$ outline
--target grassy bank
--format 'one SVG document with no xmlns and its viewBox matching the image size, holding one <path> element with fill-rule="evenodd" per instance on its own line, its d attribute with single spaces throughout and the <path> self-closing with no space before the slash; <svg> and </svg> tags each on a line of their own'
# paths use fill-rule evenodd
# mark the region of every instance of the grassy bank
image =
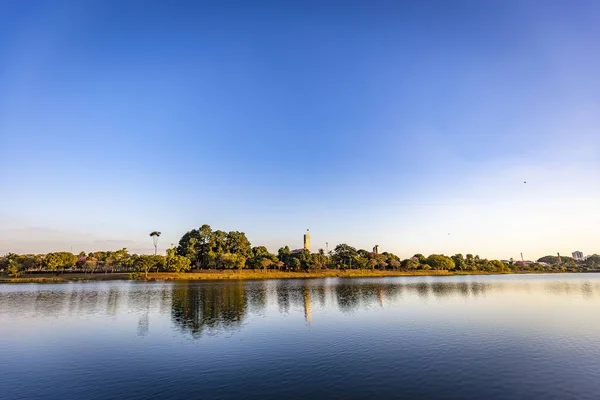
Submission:
<svg viewBox="0 0 600 400">
<path fill-rule="evenodd" d="M 268 279 L 320 278 L 333 277 L 342 277 L 346 278 L 359 277 L 383 277 L 406 276 L 444 276 L 474 274 L 481 274 L 481 272 L 467 272 L 461 273 L 445 271 L 391 271 L 369 270 L 326 270 L 305 272 L 267 271 L 261 271 L 243 270 L 241 271 L 208 271 L 185 273 L 157 273 L 151 275 L 151 279 L 164 280 L 202 280 L 245 279 L 249 280 Z"/>
<path fill-rule="evenodd" d="M 28 274 L 18 277 L 9 277 L 4 275 L 0 275 L 0 283 L 50 283 L 76 281 L 97 281 L 120 280 L 124 280 L 129 279 L 129 273 L 110 273 L 106 274 L 102 273 L 93 274 L 75 273 L 66 273 L 58 275 L 50 273 L 44 273 L 36 274 L 38 273 L 29 275 Z"/>
<path fill-rule="evenodd" d="M 226 270 L 209 270 L 184 273 L 170 273 L 162 272 L 149 274 L 149 280 L 241 280 L 280 279 L 341 277 L 345 278 L 360 277 L 383 277 L 406 276 L 441 276 L 464 275 L 483 275 L 488 273 L 479 271 L 469 272 L 456 272 L 429 270 L 405 271 L 357 270 L 327 270 L 304 272 L 299 272 L 247 270 L 238 271 Z M 128 273 L 100 273 L 94 274 L 72 273 L 66 273 L 61 275 L 49 274 L 43 274 L 27 275 L 15 278 L 0 275 L 0 283 L 50 283 L 76 281 L 92 281 L 123 280 L 132 279 Z"/>
</svg>

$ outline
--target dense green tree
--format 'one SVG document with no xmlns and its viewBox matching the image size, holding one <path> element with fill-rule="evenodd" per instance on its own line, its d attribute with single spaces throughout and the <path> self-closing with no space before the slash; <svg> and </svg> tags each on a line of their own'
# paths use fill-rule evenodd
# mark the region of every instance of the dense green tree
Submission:
<svg viewBox="0 0 600 400">
<path fill-rule="evenodd" d="M 216 232 L 213 232 L 210 226 L 204 223 L 200 228 L 189 231 L 184 234 L 180 240 L 177 249 L 177 254 L 189 258 L 192 264 L 199 268 L 204 268 L 209 267 L 209 263 L 214 260 L 209 259 L 210 253 L 216 246 L 217 237 Z M 219 231 L 222 235 L 220 246 L 224 241 L 225 232 Z"/>
<path fill-rule="evenodd" d="M 312 267 L 312 257 L 310 251 L 307 249 L 302 249 L 302 250 L 298 252 L 293 254 L 294 258 L 300 261 L 300 266 L 299 268 L 304 270 L 307 271 Z"/>
<path fill-rule="evenodd" d="M 185 257 L 177 255 L 172 256 L 166 259 L 166 270 L 168 271 L 175 272 L 179 273 L 189 271 L 191 266 L 191 263 L 189 259 Z"/>
<path fill-rule="evenodd" d="M 77 257 L 73 254 L 69 252 L 55 252 L 53 253 L 49 253 L 45 256 L 43 261 L 43 265 L 47 270 L 56 271 L 64 271 L 64 269 L 70 268 L 74 266 L 77 261 Z"/>
<path fill-rule="evenodd" d="M 232 231 L 227 233 L 225 240 L 228 252 L 247 258 L 251 256 L 251 245 L 249 241 L 246 237 L 244 232 Z"/>
<path fill-rule="evenodd" d="M 369 258 L 370 254 L 371 253 L 364 249 L 358 249 L 357 252 L 358 256 L 367 259 L 365 258 Z"/>
<path fill-rule="evenodd" d="M 200 233 L 198 229 L 194 229 L 185 233 L 180 240 L 177 249 L 177 255 L 183 256 L 189 259 L 192 264 L 199 264 L 200 258 L 199 254 L 201 246 L 200 239 Z"/>
<path fill-rule="evenodd" d="M 414 260 L 415 259 L 420 263 L 421 263 L 425 260 L 425 256 L 422 254 L 418 253 L 413 256 Z"/>
<path fill-rule="evenodd" d="M 361 269 L 367 269 L 369 266 L 369 259 L 367 258 L 362 257 L 358 254 L 353 257 L 352 256 L 352 261 L 348 268 Z"/>
<path fill-rule="evenodd" d="M 510 270 L 507 265 L 502 262 L 498 260 L 490 260 L 489 263 L 491 270 L 495 272 L 505 272 Z"/>
<path fill-rule="evenodd" d="M 248 267 L 255 269 L 266 269 L 270 267 L 275 265 L 277 261 L 277 257 L 273 254 L 269 253 L 265 246 L 258 246 L 252 248 L 251 254 L 251 258 L 247 262 Z"/>
<path fill-rule="evenodd" d="M 166 260 L 164 256 L 156 255 L 136 255 L 132 257 L 132 265 L 135 270 L 139 272 L 144 272 L 146 280 L 148 277 L 148 273 L 153 269 L 157 271 L 164 268 Z"/>
<path fill-rule="evenodd" d="M 10 261 L 14 261 L 18 265 L 21 272 L 25 272 L 29 271 L 40 270 L 43 268 L 43 262 L 44 256 L 35 254 L 27 254 L 19 255 L 12 253 L 10 253 L 4 257 L 4 262 L 0 257 L 0 270 L 4 269 L 5 270 L 7 269 Z"/>
<path fill-rule="evenodd" d="M 401 268 L 404 270 L 413 270 L 418 269 L 420 268 L 420 264 L 418 261 L 411 258 L 403 260 L 402 260 L 401 264 Z"/>
<path fill-rule="evenodd" d="M 574 259 L 570 257 L 565 256 L 561 256 L 559 261 L 559 257 L 557 256 L 548 255 L 548 256 L 541 257 L 541 258 L 537 260 L 538 263 L 542 262 L 555 266 L 569 266 L 573 267 L 577 265 Z"/>
<path fill-rule="evenodd" d="M 10 260 L 10 259 L 13 255 L 13 253 L 10 253 L 0 256 L 0 272 L 3 272 L 7 270 Z"/>
<path fill-rule="evenodd" d="M 465 269 L 466 265 L 466 262 L 462 254 L 458 253 L 451 257 L 455 265 L 455 268 L 458 269 L 462 270 Z"/>
<path fill-rule="evenodd" d="M 465 266 L 468 267 L 473 267 L 475 266 L 475 262 L 474 258 L 472 254 L 466 254 L 465 259 Z"/>
<path fill-rule="evenodd" d="M 8 259 L 8 264 L 6 270 L 7 270 L 7 274 L 11 277 L 18 277 L 22 274 L 23 270 L 24 269 L 22 264 L 17 257 L 16 257 Z"/>
<path fill-rule="evenodd" d="M 367 260 L 367 268 L 373 270 L 377 268 L 377 262 L 374 258 L 370 258 L 368 259 Z"/>
<path fill-rule="evenodd" d="M 267 270 L 267 269 L 272 267 L 276 265 L 276 262 L 269 258 L 263 258 L 261 261 L 260 268 L 264 269 L 262 270 Z"/>
<path fill-rule="evenodd" d="M 369 263 L 372 269 L 376 269 L 385 270 L 388 266 L 388 256 L 384 254 L 370 253 L 369 256 Z"/>
<path fill-rule="evenodd" d="M 229 269 L 238 269 L 240 270 L 244 268 L 246 262 L 246 258 L 240 254 L 232 253 L 225 253 L 220 255 L 221 261 L 224 268 Z"/>
<path fill-rule="evenodd" d="M 401 261 L 397 258 L 393 258 L 388 261 L 388 265 L 392 270 L 396 270 L 400 268 L 401 268 Z"/>
<path fill-rule="evenodd" d="M 432 269 L 439 270 L 452 270 L 455 268 L 455 264 L 452 258 L 443 255 L 433 254 L 423 260 L 423 263 L 430 266 Z"/>
<path fill-rule="evenodd" d="M 148 278 L 148 274 L 150 271 L 154 266 L 154 261 L 152 257 L 153 256 L 144 255 L 140 255 L 142 256 L 136 256 L 134 260 L 134 264 L 133 265 L 136 270 L 145 274 L 145 278 L 147 279 Z"/>
<path fill-rule="evenodd" d="M 177 252 L 175 248 L 167 249 L 167 254 L 165 264 L 165 268 L 167 271 L 179 273 L 189 271 L 191 267 L 191 262 L 188 258 L 183 256 L 177 255 Z"/>
<path fill-rule="evenodd" d="M 291 264 L 292 254 L 290 248 L 286 246 L 281 248 L 278 251 L 278 259 L 284 264 L 280 267 L 284 267 L 287 269 L 291 268 Z"/>
<path fill-rule="evenodd" d="M 321 251 L 312 254 L 311 256 L 310 269 L 322 269 L 326 267 L 327 263 L 327 257 L 322 249 L 320 249 Z"/>
<path fill-rule="evenodd" d="M 333 251 L 333 255 L 332 257 L 334 264 L 344 269 L 348 268 L 352 268 L 352 260 L 357 258 L 358 254 L 357 250 L 353 247 L 346 244 L 338 244 Z"/>
<path fill-rule="evenodd" d="M 227 232 L 220 230 L 216 230 L 212 235 L 211 239 L 209 243 L 210 246 L 208 250 L 209 252 L 211 251 L 215 254 L 220 254 L 230 252 L 230 249 L 227 243 Z"/>
<path fill-rule="evenodd" d="M 221 242 L 224 241 L 224 232 L 220 231 L 216 234 L 208 224 L 203 224 L 197 231 L 197 246 L 198 244 L 197 253 L 197 258 L 199 262 L 201 267 L 207 266 L 209 261 L 208 258 L 209 253 L 211 252 L 216 245 L 217 236 Z"/>
<path fill-rule="evenodd" d="M 388 268 L 395 270 L 399 269 L 401 266 L 401 261 L 399 257 L 392 253 L 384 252 L 383 254 L 385 257 L 385 264 L 386 262 Z"/>
<path fill-rule="evenodd" d="M 292 270 L 297 271 L 301 269 L 302 268 L 302 264 L 299 258 L 295 257 L 292 257 L 290 261 L 290 263 L 289 268 Z"/>
<path fill-rule="evenodd" d="M 591 268 L 600 268 L 600 255 L 599 255 L 593 254 L 595 255 L 588 256 L 583 263 L 586 267 Z"/>
<path fill-rule="evenodd" d="M 154 268 L 156 272 L 163 270 L 164 272 L 166 265 L 166 256 L 162 255 L 153 255 L 152 258 L 154 262 Z"/>
</svg>

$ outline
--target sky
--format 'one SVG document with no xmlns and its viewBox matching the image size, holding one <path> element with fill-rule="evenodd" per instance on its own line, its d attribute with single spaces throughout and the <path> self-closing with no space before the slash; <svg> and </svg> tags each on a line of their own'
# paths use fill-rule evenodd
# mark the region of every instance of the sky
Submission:
<svg viewBox="0 0 600 400">
<path fill-rule="evenodd" d="M 160 230 L 159 251 L 164 251 L 187 231 L 207 223 L 215 229 L 244 231 L 253 245 L 264 245 L 275 253 L 280 246 L 302 247 L 302 235 L 310 228 L 313 250 L 342 243 L 369 250 L 375 245 L 406 258 L 416 253 L 470 253 L 489 258 L 535 259 L 547 254 L 600 253 L 600 23 L 600 1 L 283 1 L 41 1 L 0 2 L 0 253 L 128 249 L 134 252 L 152 252 L 151 230 Z"/>
</svg>

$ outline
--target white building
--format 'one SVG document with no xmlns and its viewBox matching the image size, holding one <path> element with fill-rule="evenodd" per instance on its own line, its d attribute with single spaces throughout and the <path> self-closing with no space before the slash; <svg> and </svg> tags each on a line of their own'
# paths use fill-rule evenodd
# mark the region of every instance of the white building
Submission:
<svg viewBox="0 0 600 400">
<path fill-rule="evenodd" d="M 585 259 L 583 253 L 579 251 L 576 251 L 572 253 L 572 256 L 575 261 L 584 261 Z"/>
</svg>

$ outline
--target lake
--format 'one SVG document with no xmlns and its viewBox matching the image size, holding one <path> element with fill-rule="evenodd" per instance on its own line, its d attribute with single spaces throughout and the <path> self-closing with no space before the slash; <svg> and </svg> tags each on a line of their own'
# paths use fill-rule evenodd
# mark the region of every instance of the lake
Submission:
<svg viewBox="0 0 600 400">
<path fill-rule="evenodd" d="M 554 275 L 526 275 L 375 278 L 190 282 L 152 282 L 118 281 L 51 284 L 0 284 L 0 395 L 1 399 L 303 399 L 332 398 L 355 399 L 377 398 L 514 399 L 600 399 L 600 274 L 558 274 Z"/>
</svg>

